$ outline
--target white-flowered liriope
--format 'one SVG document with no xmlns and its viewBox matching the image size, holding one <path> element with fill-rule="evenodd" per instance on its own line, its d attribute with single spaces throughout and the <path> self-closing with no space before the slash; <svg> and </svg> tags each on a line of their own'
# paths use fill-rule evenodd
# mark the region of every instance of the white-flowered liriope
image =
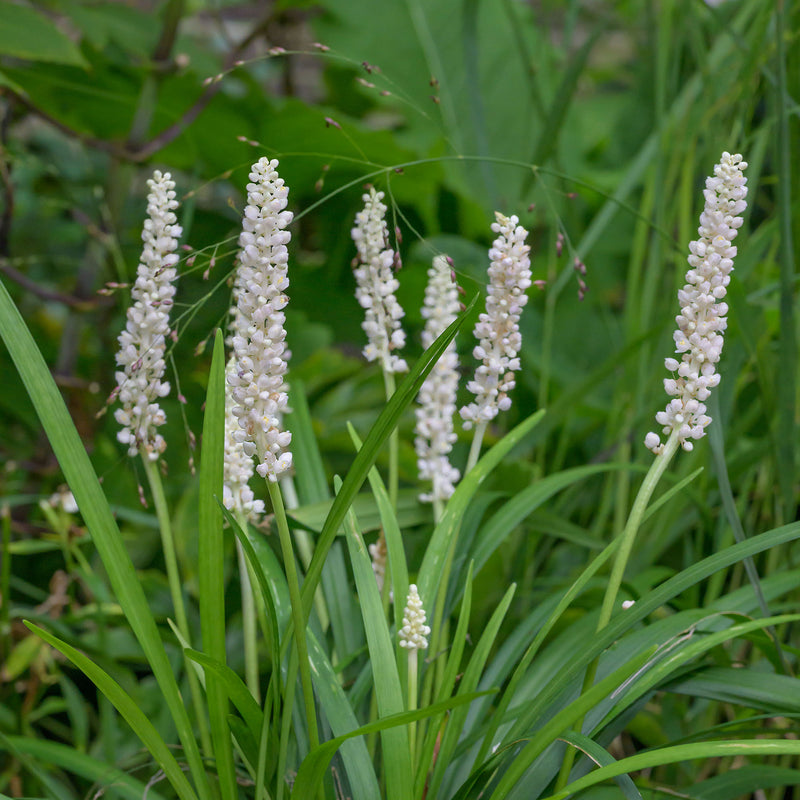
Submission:
<svg viewBox="0 0 800 800">
<path fill-rule="evenodd" d="M 226 391 L 224 437 L 223 502 L 226 508 L 255 522 L 265 513 L 264 501 L 256 498 L 248 483 L 254 474 L 254 462 L 245 452 L 237 437 L 240 430 L 238 419 L 233 414 L 234 402 L 230 385 Z M 226 376 L 230 376 L 235 371 L 235 358 L 230 358 L 226 370 Z"/>
<path fill-rule="evenodd" d="M 289 284 L 287 274 L 289 233 L 286 229 L 294 216 L 287 209 L 288 189 L 277 173 L 278 160 L 262 158 L 252 166 L 247 186 L 248 202 L 244 212 L 243 230 L 239 238 L 239 271 L 237 277 L 237 330 L 232 339 L 235 367 L 227 376 L 234 402 L 232 412 L 240 425 L 235 437 L 248 457 L 257 456 L 257 473 L 273 482 L 291 467 L 292 458 L 287 449 L 291 441 L 291 434 L 281 429 L 283 415 L 287 408 L 288 399 L 284 377 L 290 353 L 286 349 L 285 316 L 283 310 L 289 302 L 285 292 Z"/>
<path fill-rule="evenodd" d="M 380 361 L 385 373 L 407 372 L 407 363 L 395 353 L 405 345 L 405 334 L 401 327 L 400 320 L 405 315 L 394 294 L 400 285 L 393 273 L 395 254 L 388 246 L 388 229 L 385 221 L 386 207 L 382 202 L 384 194 L 371 187 L 369 192 L 363 195 L 364 207 L 356 216 L 356 221 L 351 233 L 358 252 L 358 256 L 354 273 L 357 283 L 356 298 L 365 310 L 365 319 L 361 326 L 367 335 L 368 343 L 362 352 L 368 361 Z"/>
<path fill-rule="evenodd" d="M 744 221 L 741 215 L 746 207 L 746 179 L 742 174 L 747 165 L 739 154 L 724 152 L 711 177 L 706 178 L 705 207 L 700 218 L 699 239 L 690 243 L 688 261 L 691 268 L 686 275 L 686 285 L 677 293 L 682 312 L 676 317 L 678 327 L 673 336 L 677 352 L 682 354 L 680 363 L 673 357 L 665 359 L 665 365 L 676 377 L 665 379 L 664 384 L 667 394 L 673 397 L 664 411 L 656 413 L 656 421 L 663 426 L 662 432 L 668 437 L 675 433 L 684 450 L 692 450 L 692 441 L 703 437 L 711 418 L 706 415 L 705 400 L 721 378 L 714 368 L 720 358 L 726 326 L 727 304 L 723 302 L 737 249 L 732 243 Z M 665 447 L 656 433 L 648 432 L 644 444 L 657 455 Z"/>
<path fill-rule="evenodd" d="M 453 418 L 456 411 L 456 399 L 459 377 L 459 362 L 454 339 L 439 359 L 421 387 L 416 410 L 416 429 L 415 446 L 420 480 L 432 482 L 432 492 L 419 495 L 422 502 L 446 501 L 454 493 L 454 485 L 461 475 L 451 464 L 448 456 L 457 437 L 454 431 Z M 452 272 L 446 256 L 435 256 L 429 272 L 422 314 L 426 321 L 422 336 L 422 347 L 427 349 L 435 340 L 457 317 L 460 305 L 457 285 L 452 278 Z"/>
<path fill-rule="evenodd" d="M 118 441 L 127 445 L 129 456 L 142 452 L 142 456 L 155 462 L 167 445 L 157 428 L 166 422 L 166 415 L 157 401 L 169 394 L 170 386 L 164 379 L 166 338 L 170 335 L 169 316 L 175 291 L 173 283 L 177 275 L 176 265 L 180 259 L 175 252 L 182 230 L 174 212 L 178 205 L 171 174 L 155 171 L 148 183 L 150 190 L 142 237 L 144 245 L 135 283 L 131 292 L 132 304 L 128 309 L 126 327 L 118 338 L 120 348 L 115 360 L 120 370 L 114 374 L 117 385 L 114 395 L 123 406 L 115 411 L 115 419 L 123 428 L 117 435 Z"/>
<path fill-rule="evenodd" d="M 428 645 L 427 637 L 431 632 L 430 627 L 425 624 L 426 616 L 416 584 L 410 584 L 403 616 L 403 624 L 399 632 L 399 643 L 401 647 L 410 650 L 427 649 Z"/>
<path fill-rule="evenodd" d="M 486 312 L 480 315 L 473 334 L 480 341 L 473 351 L 474 357 L 483 363 L 476 370 L 475 378 L 467 386 L 477 399 L 460 410 L 465 428 L 489 422 L 502 410 L 507 410 L 512 403 L 508 393 L 515 387 L 514 372 L 520 369 L 519 351 L 521 346 L 521 337 L 518 325 L 522 309 L 527 302 L 526 290 L 531 286 L 531 276 L 529 254 L 530 248 L 525 242 L 528 232 L 520 225 L 517 216 L 507 217 L 496 211 L 496 220 L 491 229 L 499 235 L 488 252 L 491 263 L 488 271 L 489 285 L 487 289 Z"/>
</svg>

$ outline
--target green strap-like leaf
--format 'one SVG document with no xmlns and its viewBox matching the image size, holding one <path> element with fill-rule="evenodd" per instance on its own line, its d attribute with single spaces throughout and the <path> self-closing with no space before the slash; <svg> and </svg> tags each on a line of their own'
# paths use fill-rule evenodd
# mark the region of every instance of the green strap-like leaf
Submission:
<svg viewBox="0 0 800 800">
<path fill-rule="evenodd" d="M 152 723 L 139 706 L 109 675 L 81 652 L 41 628 L 26 622 L 27 627 L 64 655 L 89 678 L 116 708 L 153 756 L 163 770 L 169 781 L 182 800 L 195 800 L 196 796 L 180 766 L 167 745 Z"/>
</svg>

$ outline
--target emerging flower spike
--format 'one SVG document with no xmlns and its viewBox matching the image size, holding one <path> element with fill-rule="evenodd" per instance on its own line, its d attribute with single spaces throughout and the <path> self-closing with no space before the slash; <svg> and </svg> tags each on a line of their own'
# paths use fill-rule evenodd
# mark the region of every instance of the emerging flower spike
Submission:
<svg viewBox="0 0 800 800">
<path fill-rule="evenodd" d="M 385 579 L 388 550 L 384 532 L 381 528 L 378 539 L 367 547 L 371 558 L 373 572 L 375 576 L 379 591 L 383 590 Z"/>
<path fill-rule="evenodd" d="M 241 444 L 247 457 L 258 456 L 258 474 L 274 482 L 291 467 L 292 457 L 286 449 L 291 441 L 291 432 L 281 430 L 281 418 L 287 407 L 288 398 L 284 378 L 290 353 L 286 350 L 284 309 L 288 301 L 285 291 L 289 284 L 287 273 L 289 232 L 285 229 L 292 220 L 293 214 L 286 210 L 288 189 L 277 173 L 278 161 L 262 158 L 252 166 L 248 188 L 248 203 L 244 211 L 243 230 L 238 240 L 240 245 L 236 320 L 237 330 L 232 339 L 236 368 L 227 376 L 233 399 L 233 413 L 241 429 L 235 432 L 235 440 Z"/>
<path fill-rule="evenodd" d="M 520 369 L 518 354 L 521 346 L 521 337 L 518 324 L 521 312 L 527 301 L 526 291 L 531 285 L 529 246 L 524 243 L 529 232 L 520 226 L 517 216 L 506 217 L 495 211 L 496 220 L 491 229 L 499 235 L 488 252 L 491 262 L 488 272 L 490 282 L 487 289 L 486 312 L 480 315 L 473 334 L 480 341 L 473 351 L 474 357 L 483 362 L 476 370 L 475 379 L 467 384 L 467 388 L 476 396 L 476 401 L 459 410 L 466 430 L 474 424 L 486 423 L 495 417 L 500 410 L 507 410 L 512 403 L 508 393 L 515 387 L 514 372 Z"/>
<path fill-rule="evenodd" d="M 117 435 L 118 440 L 128 446 L 128 454 L 133 456 L 139 453 L 154 462 L 165 449 L 167 443 L 155 429 L 166 422 L 166 417 L 157 400 L 168 395 L 170 384 L 162 380 L 165 370 L 165 342 L 170 332 L 169 315 L 175 291 L 173 283 L 177 275 L 176 265 L 180 258 L 175 252 L 182 230 L 173 211 L 178 205 L 170 174 L 155 171 L 147 183 L 150 190 L 142 237 L 144 245 L 135 283 L 131 293 L 133 303 L 128 309 L 126 327 L 118 337 L 120 348 L 115 361 L 121 369 L 114 374 L 117 385 L 115 395 L 123 406 L 115 411 L 115 419 L 123 428 Z"/>
<path fill-rule="evenodd" d="M 431 628 L 425 625 L 426 617 L 416 584 L 411 584 L 403 616 L 403 625 L 399 632 L 399 643 L 401 647 L 411 650 L 424 650 L 428 648 L 427 636 L 431 633 Z"/>
<path fill-rule="evenodd" d="M 241 443 L 236 439 L 240 429 L 238 419 L 233 413 L 233 398 L 230 385 L 226 392 L 225 412 L 223 500 L 226 509 L 242 513 L 245 517 L 255 522 L 264 514 L 265 508 L 262 500 L 256 499 L 249 485 L 249 481 L 254 473 L 254 463 L 251 457 L 246 455 Z M 226 375 L 229 376 L 235 372 L 235 358 L 230 358 L 226 370 Z"/>
<path fill-rule="evenodd" d="M 388 246 L 388 230 L 385 220 L 386 206 L 381 202 L 385 194 L 370 187 L 369 193 L 363 195 L 365 206 L 356 216 L 355 227 L 350 231 L 358 252 L 357 266 L 354 271 L 357 284 L 356 297 L 365 312 L 365 319 L 362 326 L 369 340 L 362 353 L 368 361 L 380 360 L 383 370 L 387 373 L 405 372 L 408 368 L 406 362 L 392 351 L 401 349 L 405 343 L 405 335 L 399 321 L 405 315 L 394 294 L 400 285 L 393 273 L 395 254 Z"/>
<path fill-rule="evenodd" d="M 746 207 L 746 179 L 742 173 L 747 166 L 741 155 L 724 152 L 720 162 L 714 169 L 714 176 L 706 178 L 705 207 L 700 217 L 699 239 L 690 243 L 688 261 L 691 267 L 686 276 L 687 284 L 677 293 L 682 312 L 676 317 L 678 327 L 673 336 L 677 352 L 682 354 L 681 363 L 672 357 L 665 359 L 665 367 L 678 377 L 664 379 L 666 393 L 673 397 L 664 411 L 657 413 L 656 418 L 667 437 L 676 431 L 681 445 L 687 452 L 693 448 L 692 439 L 701 439 L 705 434 L 705 428 L 710 422 L 704 402 L 721 379 L 714 367 L 720 358 L 727 321 L 725 317 L 729 306 L 721 301 L 725 296 L 737 248 L 731 244 L 743 222 L 741 215 Z M 664 446 L 656 433 L 648 432 L 644 445 L 658 455 Z"/>
<path fill-rule="evenodd" d="M 453 417 L 456 411 L 456 396 L 459 378 L 459 362 L 454 339 L 439 359 L 422 385 L 418 398 L 415 446 L 420 480 L 432 480 L 432 492 L 420 495 L 422 503 L 448 499 L 454 492 L 454 484 L 460 477 L 459 471 L 451 465 L 448 456 L 457 437 L 454 432 Z M 429 281 L 426 289 L 422 316 L 426 321 L 421 344 L 426 350 L 435 340 L 457 317 L 460 305 L 458 288 L 451 276 L 451 269 L 445 255 L 438 255 L 433 260 L 433 266 L 428 272 Z"/>
</svg>

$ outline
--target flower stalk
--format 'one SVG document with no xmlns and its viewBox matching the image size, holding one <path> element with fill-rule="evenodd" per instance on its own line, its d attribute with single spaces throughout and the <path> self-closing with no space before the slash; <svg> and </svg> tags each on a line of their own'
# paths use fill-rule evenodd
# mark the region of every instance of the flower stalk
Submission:
<svg viewBox="0 0 800 800">
<path fill-rule="evenodd" d="M 408 371 L 407 363 L 395 352 L 405 345 L 405 334 L 399 322 L 405 314 L 394 296 L 400 284 L 393 273 L 398 257 L 388 245 L 389 239 L 385 216 L 387 208 L 383 202 L 384 193 L 371 188 L 363 195 L 364 207 L 356 216 L 355 224 L 351 232 L 358 254 L 354 262 L 354 274 L 357 286 L 356 297 L 366 314 L 362 326 L 367 336 L 367 344 L 362 353 L 368 361 L 379 361 L 382 369 L 387 403 L 395 391 L 395 373 Z M 388 492 L 393 508 L 397 507 L 399 445 L 398 434 L 395 429 L 389 437 L 389 471 Z"/>
<path fill-rule="evenodd" d="M 528 233 L 519 223 L 518 216 L 507 217 L 495 211 L 496 220 L 491 227 L 498 235 L 489 251 L 490 264 L 485 313 L 481 313 L 473 333 L 479 342 L 473 351 L 474 357 L 482 363 L 477 367 L 474 379 L 466 385 L 475 396 L 476 400 L 459 410 L 466 429 L 475 428 L 465 472 L 470 470 L 479 458 L 483 437 L 489 423 L 499 412 L 511 408 L 509 393 L 515 386 L 514 372 L 520 369 L 519 353 L 521 345 L 519 321 L 522 310 L 527 302 L 526 292 L 531 284 L 529 246 L 525 243 Z"/>
</svg>

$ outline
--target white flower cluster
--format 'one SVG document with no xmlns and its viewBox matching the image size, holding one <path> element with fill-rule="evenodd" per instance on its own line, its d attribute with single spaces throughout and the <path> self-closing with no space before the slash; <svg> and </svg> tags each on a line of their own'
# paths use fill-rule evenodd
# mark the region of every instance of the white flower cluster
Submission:
<svg viewBox="0 0 800 800">
<path fill-rule="evenodd" d="M 399 632 L 399 643 L 401 647 L 411 650 L 428 649 L 427 637 L 431 632 L 430 626 L 425 625 L 426 617 L 416 584 L 411 584 L 403 616 L 403 624 Z"/>
<path fill-rule="evenodd" d="M 678 376 L 663 380 L 667 393 L 674 398 L 656 418 L 667 437 L 675 430 L 683 450 L 692 450 L 692 440 L 702 438 L 711 419 L 706 414 L 705 401 L 721 379 L 714 369 L 720 358 L 726 326 L 727 303 L 720 302 L 725 296 L 737 248 L 731 244 L 743 222 L 741 214 L 746 208 L 746 179 L 742 173 L 747 166 L 741 155 L 724 152 L 720 162 L 714 169 L 714 176 L 706 178 L 705 207 L 700 219 L 699 239 L 690 243 L 688 261 L 691 268 L 686 275 L 686 285 L 677 293 L 682 312 L 675 318 L 679 328 L 674 333 L 676 352 L 682 354 L 682 362 L 670 357 L 665 360 L 665 367 Z M 645 438 L 645 446 L 657 454 L 663 450 L 659 435 L 651 431 Z"/>
<path fill-rule="evenodd" d="M 273 482 L 292 466 L 291 453 L 286 450 L 291 440 L 291 433 L 281 430 L 281 420 L 288 401 L 284 378 L 290 353 L 286 350 L 284 309 L 288 301 L 285 291 L 289 284 L 287 273 L 289 232 L 285 229 L 292 220 L 293 214 L 286 210 L 288 190 L 277 171 L 278 161 L 262 158 L 252 166 L 247 186 L 248 202 L 244 212 L 243 230 L 239 238 L 239 271 L 237 277 L 237 321 L 239 327 L 232 340 L 236 368 L 227 376 L 234 402 L 232 412 L 240 425 L 234 436 L 248 457 L 256 456 L 259 462 L 256 471 Z"/>
<path fill-rule="evenodd" d="M 233 413 L 233 399 L 229 385 L 226 393 L 224 435 L 224 458 L 223 503 L 229 510 L 239 512 L 252 521 L 256 521 L 264 514 L 265 508 L 262 500 L 256 498 L 248 484 L 254 473 L 254 463 L 251 457 L 246 455 L 241 443 L 236 439 L 240 429 L 238 420 Z M 235 358 L 230 358 L 226 370 L 226 375 L 230 376 L 235 370 Z"/>
<path fill-rule="evenodd" d="M 489 252 L 491 262 L 488 272 L 490 282 L 487 291 L 486 312 L 480 315 L 473 334 L 480 341 L 473 351 L 474 357 L 483 362 L 476 370 L 475 379 L 467 384 L 467 388 L 476 396 L 476 401 L 459 410 L 466 430 L 474 424 L 488 422 L 502 410 L 507 410 L 512 403 L 508 393 L 515 387 L 514 372 L 520 370 L 519 351 L 522 343 L 518 325 L 521 312 L 527 301 L 526 291 L 531 285 L 529 247 L 525 242 L 528 232 L 520 225 L 517 216 L 507 217 L 495 211 L 496 220 L 491 229 L 499 235 Z"/>
<path fill-rule="evenodd" d="M 166 415 L 157 401 L 169 394 L 170 384 L 164 380 L 166 337 L 170 334 L 169 317 L 175 291 L 176 265 L 179 259 L 175 251 L 182 232 L 174 212 L 178 205 L 171 174 L 155 171 L 148 183 L 150 190 L 142 237 L 144 245 L 135 283 L 131 293 L 133 303 L 128 309 L 126 327 L 118 338 L 120 349 L 116 356 L 116 364 L 122 369 L 114 373 L 117 386 L 114 394 L 123 406 L 115 411 L 115 419 L 123 428 L 117 435 L 118 440 L 128 446 L 128 454 L 132 456 L 139 453 L 155 462 L 166 447 L 166 442 L 155 429 L 166 422 Z"/>
<path fill-rule="evenodd" d="M 420 495 L 422 503 L 448 499 L 454 493 L 454 484 L 460 477 L 459 471 L 451 465 L 448 456 L 457 437 L 454 431 L 453 416 L 456 411 L 456 397 L 459 379 L 459 361 L 454 340 L 452 340 L 423 383 L 418 398 L 415 445 L 420 480 L 432 480 L 432 492 Z M 423 347 L 427 349 L 435 340 L 457 317 L 460 303 L 457 286 L 453 280 L 447 257 L 440 255 L 435 257 L 429 271 L 422 315 L 426 321 L 422 336 Z"/>
<path fill-rule="evenodd" d="M 382 202 L 384 194 L 371 187 L 369 193 L 363 195 L 365 206 L 356 216 L 355 227 L 350 231 L 358 252 L 357 266 L 354 271 L 357 284 L 356 297 L 365 312 L 365 319 L 361 326 L 367 335 L 368 342 L 363 352 L 368 361 L 380 360 L 384 371 L 388 373 L 406 372 L 408 368 L 406 362 L 392 351 L 401 349 L 405 343 L 405 334 L 400 325 L 404 313 L 394 295 L 400 285 L 393 273 L 395 254 L 388 246 L 388 232 L 385 220 L 386 207 Z"/>
</svg>

